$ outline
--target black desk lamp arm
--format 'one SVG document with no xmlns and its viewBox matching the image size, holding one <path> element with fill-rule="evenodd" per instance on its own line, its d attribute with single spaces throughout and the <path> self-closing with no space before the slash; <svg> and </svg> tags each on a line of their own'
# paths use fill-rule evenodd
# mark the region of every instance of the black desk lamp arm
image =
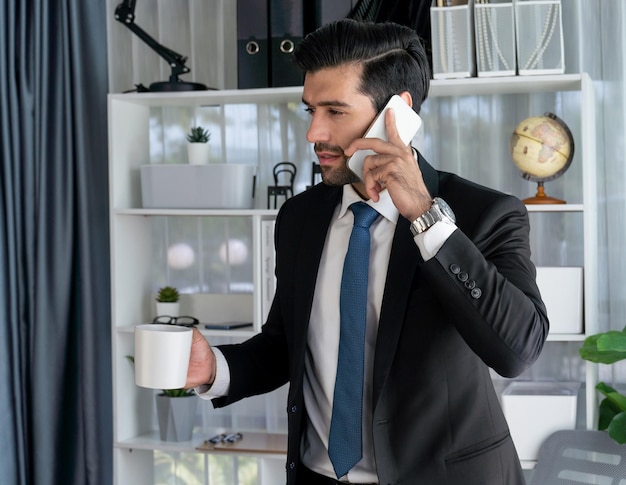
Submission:
<svg viewBox="0 0 626 485">
<path fill-rule="evenodd" d="M 115 12 L 115 19 L 123 24 L 146 43 L 151 48 L 159 55 L 166 60 L 172 71 L 169 80 L 173 82 L 178 81 L 178 76 L 190 72 L 190 70 L 185 64 L 188 58 L 160 44 L 140 27 L 134 23 L 135 17 L 134 13 L 135 7 L 135 0 L 125 0 L 117 6 Z"/>
</svg>

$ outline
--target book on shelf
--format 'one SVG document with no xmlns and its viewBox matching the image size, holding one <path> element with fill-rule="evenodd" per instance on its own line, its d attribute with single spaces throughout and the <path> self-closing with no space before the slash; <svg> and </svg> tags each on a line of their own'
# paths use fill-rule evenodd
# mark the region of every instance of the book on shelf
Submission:
<svg viewBox="0 0 626 485">
<path fill-rule="evenodd" d="M 212 330 L 230 330 L 243 328 L 250 327 L 254 324 L 252 322 L 234 321 L 228 321 L 226 322 L 220 322 L 208 323 L 204 324 L 204 328 Z"/>
</svg>

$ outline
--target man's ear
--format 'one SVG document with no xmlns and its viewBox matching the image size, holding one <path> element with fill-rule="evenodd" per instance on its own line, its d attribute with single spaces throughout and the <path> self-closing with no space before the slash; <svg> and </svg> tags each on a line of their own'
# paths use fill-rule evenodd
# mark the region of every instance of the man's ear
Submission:
<svg viewBox="0 0 626 485">
<path fill-rule="evenodd" d="M 411 95 L 408 91 L 404 91 L 399 94 L 399 95 L 411 108 L 413 104 Z"/>
</svg>

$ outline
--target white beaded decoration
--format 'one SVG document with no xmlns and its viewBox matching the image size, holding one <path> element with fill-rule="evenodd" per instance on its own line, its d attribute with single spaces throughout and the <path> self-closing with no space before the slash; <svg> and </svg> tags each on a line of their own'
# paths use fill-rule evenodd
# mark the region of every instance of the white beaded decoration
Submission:
<svg viewBox="0 0 626 485">
<path fill-rule="evenodd" d="M 539 62 L 544 52 L 550 43 L 554 33 L 559 15 L 559 9 L 557 4 L 551 3 L 548 9 L 541 36 L 534 50 L 528 59 L 524 67 L 524 70 L 533 69 Z"/>
<path fill-rule="evenodd" d="M 498 39 L 497 33 L 494 26 L 494 8 L 481 8 L 477 9 L 478 17 L 477 28 L 478 26 L 479 50 L 479 66 L 485 66 L 485 56 L 487 60 L 490 71 L 494 70 L 493 56 L 488 52 L 489 44 L 489 38 L 491 37 L 492 44 L 496 51 L 497 55 L 505 70 L 510 70 L 509 64 L 501 50 Z M 480 4 L 489 4 L 489 0 L 476 0 Z M 488 28 L 488 31 L 484 28 L 485 24 Z"/>
</svg>

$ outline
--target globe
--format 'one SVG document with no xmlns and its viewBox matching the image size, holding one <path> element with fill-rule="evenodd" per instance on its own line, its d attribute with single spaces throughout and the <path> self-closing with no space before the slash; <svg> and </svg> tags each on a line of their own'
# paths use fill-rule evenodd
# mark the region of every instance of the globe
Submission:
<svg viewBox="0 0 626 485">
<path fill-rule="evenodd" d="M 554 114 L 549 112 L 541 116 L 529 117 L 518 124 L 511 137 L 510 144 L 510 150 L 512 158 L 524 179 L 537 182 L 538 188 L 535 196 L 524 200 L 525 203 L 565 203 L 565 201 L 545 195 L 544 183 L 555 179 L 564 174 L 571 164 L 574 153 L 574 141 L 571 132 L 565 123 Z"/>
</svg>

